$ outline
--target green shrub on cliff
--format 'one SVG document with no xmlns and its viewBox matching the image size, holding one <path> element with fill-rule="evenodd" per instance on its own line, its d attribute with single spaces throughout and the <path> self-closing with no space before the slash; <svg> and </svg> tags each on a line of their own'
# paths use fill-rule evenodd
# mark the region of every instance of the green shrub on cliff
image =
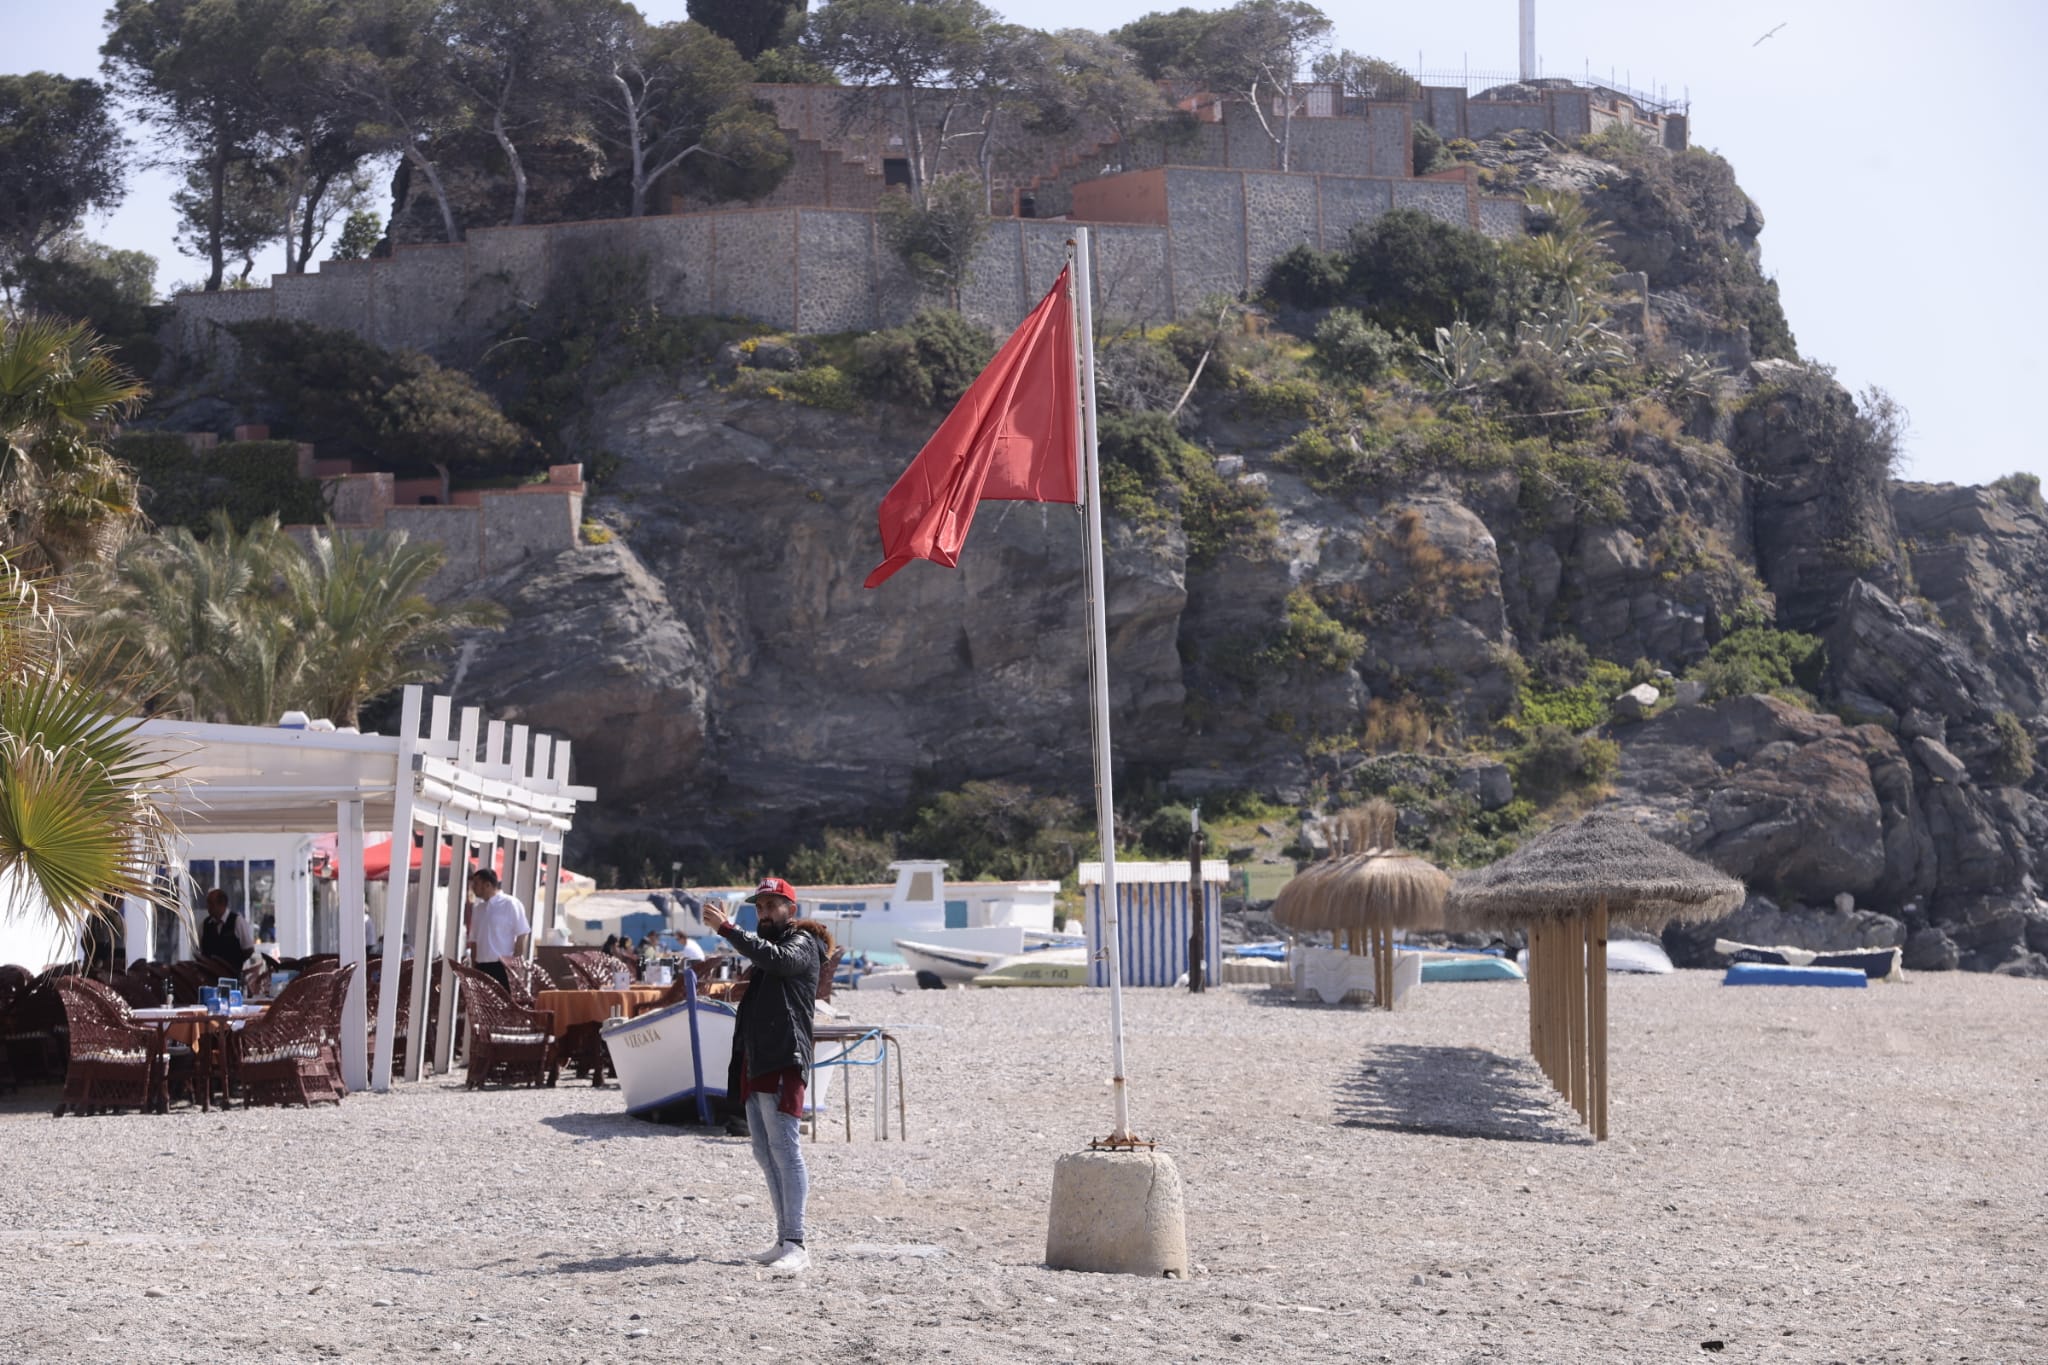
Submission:
<svg viewBox="0 0 2048 1365">
<path fill-rule="evenodd" d="M 1104 414 L 1097 423 L 1105 507 L 1120 518 L 1137 525 L 1157 525 L 1177 519 L 1185 534 L 1190 565 L 1205 566 L 1230 551 L 1256 553 L 1272 541 L 1278 521 L 1260 485 L 1226 478 L 1217 472 L 1213 455 L 1181 437 L 1167 412 Z"/>
<path fill-rule="evenodd" d="M 1311 309 L 1331 306 L 1342 296 L 1346 274 L 1345 262 L 1340 253 L 1321 251 L 1304 243 L 1289 249 L 1269 267 L 1263 286 L 1264 295 L 1275 302 L 1294 308 Z"/>
<path fill-rule="evenodd" d="M 1613 741 L 1575 732 L 1561 724 L 1542 724 L 1521 745 L 1506 756 L 1519 794 L 1539 802 L 1548 802 L 1573 790 L 1600 786 L 1613 773 L 1619 762 L 1619 745 Z"/>
<path fill-rule="evenodd" d="M 1566 645 L 1557 645 L 1548 659 L 1539 646 L 1536 676 L 1521 692 L 1518 713 L 1506 723 L 1512 729 L 1531 734 L 1553 727 L 1575 733 L 1593 729 L 1607 720 L 1612 699 L 1631 686 L 1631 671 L 1608 660 L 1590 660 L 1577 667 L 1577 659 L 1584 658 L 1583 645 L 1575 653 Z M 1553 684 L 1542 679 L 1576 672 L 1579 681 Z"/>
<path fill-rule="evenodd" d="M 913 407 L 943 411 L 951 408 L 993 357 L 997 343 L 990 333 L 949 310 L 924 310 L 900 327 L 880 330 L 860 339 L 855 346 L 852 376 L 865 393 Z"/>
<path fill-rule="evenodd" d="M 1401 348 L 1395 336 L 1351 308 L 1336 308 L 1319 323 L 1314 334 L 1314 357 L 1317 367 L 1332 378 L 1369 384 L 1377 382 L 1393 369 Z"/>
<path fill-rule="evenodd" d="M 1774 695 L 1811 709 L 1826 663 L 1824 645 L 1816 637 L 1798 632 L 1754 627 L 1731 632 L 1713 646 L 1708 655 L 1688 671 L 1687 678 L 1706 684 L 1706 701 L 1753 694 Z"/>
<path fill-rule="evenodd" d="M 472 473 L 514 471 L 541 465 L 543 453 L 531 434 L 506 416 L 497 402 L 462 371 L 444 368 L 422 352 L 385 350 L 349 332 L 294 321 L 266 320 L 235 324 L 229 329 L 242 348 L 241 379 L 249 406 L 279 413 L 274 424 L 281 436 L 314 444 L 322 458 L 352 458 L 402 475 L 454 470 Z"/>
<path fill-rule="evenodd" d="M 1999 785 L 2016 786 L 2023 784 L 2032 777 L 2035 767 L 2035 744 L 2023 724 L 2012 712 L 2002 711 L 1994 716 L 1994 728 L 1999 742 L 1992 759 L 1992 776 Z"/>
<path fill-rule="evenodd" d="M 1333 618 L 1306 588 L 1296 588 L 1287 595 L 1285 624 L 1261 655 L 1259 661 L 1272 668 L 1301 668 L 1312 672 L 1335 673 L 1350 668 L 1365 651 L 1365 638 Z"/>
<path fill-rule="evenodd" d="M 1088 817 L 1074 801 L 1062 795 L 1044 795 L 1018 784 L 996 781 L 977 781 L 932 798 L 919 809 L 902 843 L 924 857 L 943 857 L 952 864 L 954 875 L 964 879 L 983 877 L 1000 880 L 1065 876 L 1096 842 Z"/>
<path fill-rule="evenodd" d="M 1504 279 L 1499 247 L 1475 230 L 1450 225 L 1414 209 L 1395 209 L 1353 229 L 1345 247 L 1346 295 L 1366 317 L 1387 329 L 1424 338 L 1462 318 L 1476 327 L 1492 322 Z"/>
<path fill-rule="evenodd" d="M 225 514 L 235 528 L 244 530 L 265 517 L 275 516 L 284 524 L 319 524 L 327 514 L 325 485 L 298 474 L 296 443 L 289 441 L 230 442 L 196 452 L 182 435 L 136 431 L 118 437 L 109 445 L 114 455 L 135 470 L 139 483 L 141 509 L 157 527 L 183 527 L 202 537 L 208 532 L 215 510 Z"/>
<path fill-rule="evenodd" d="M 2001 477 L 1991 482 L 1990 487 L 2007 500 L 2038 513 L 2048 513 L 2048 505 L 2044 505 L 2041 476 L 2030 472 L 2018 471 Z"/>
</svg>

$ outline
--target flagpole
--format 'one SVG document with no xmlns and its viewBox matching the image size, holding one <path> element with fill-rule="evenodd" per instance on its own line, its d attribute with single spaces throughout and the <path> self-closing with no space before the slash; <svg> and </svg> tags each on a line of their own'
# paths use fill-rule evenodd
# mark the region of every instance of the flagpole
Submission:
<svg viewBox="0 0 2048 1365">
<path fill-rule="evenodd" d="M 1085 492 L 1087 581 L 1091 636 L 1091 700 L 1098 832 L 1102 873 L 1099 891 L 1104 950 L 1108 970 L 1112 1043 L 1114 1124 L 1108 1145 L 1124 1145 L 1132 1141 L 1126 1080 L 1122 1002 L 1122 964 L 1117 886 L 1106 625 L 1106 588 L 1097 432 L 1095 359 L 1093 346 L 1092 287 L 1089 229 L 1075 229 L 1072 282 L 1077 330 L 1081 397 L 1080 486 Z"/>
</svg>

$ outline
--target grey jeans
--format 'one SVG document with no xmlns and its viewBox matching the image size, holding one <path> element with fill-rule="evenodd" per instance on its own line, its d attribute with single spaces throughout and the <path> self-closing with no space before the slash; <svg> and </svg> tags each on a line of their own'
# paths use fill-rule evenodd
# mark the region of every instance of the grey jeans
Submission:
<svg viewBox="0 0 2048 1365">
<path fill-rule="evenodd" d="M 803 1242 L 805 1235 L 805 1214 L 808 1192 L 808 1175 L 799 1138 L 799 1119 L 778 1111 L 775 1093 L 756 1093 L 747 1097 L 747 1118 L 754 1155 L 764 1172 L 776 1220 L 778 1242 Z"/>
</svg>

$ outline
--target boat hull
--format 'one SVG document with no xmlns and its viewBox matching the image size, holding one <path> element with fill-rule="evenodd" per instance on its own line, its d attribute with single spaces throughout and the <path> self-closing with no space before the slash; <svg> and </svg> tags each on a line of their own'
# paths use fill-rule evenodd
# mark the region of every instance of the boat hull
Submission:
<svg viewBox="0 0 2048 1365">
<path fill-rule="evenodd" d="M 894 941 L 893 947 L 903 958 L 906 966 L 915 971 L 929 972 L 948 983 L 964 983 L 990 970 L 1000 961 L 1015 953 L 957 945 L 945 945 L 899 939 Z"/>
<path fill-rule="evenodd" d="M 1050 950 L 1007 958 L 993 966 L 989 971 L 971 979 L 975 987 L 1079 987 L 1087 984 L 1089 965 L 1084 952 Z"/>
</svg>

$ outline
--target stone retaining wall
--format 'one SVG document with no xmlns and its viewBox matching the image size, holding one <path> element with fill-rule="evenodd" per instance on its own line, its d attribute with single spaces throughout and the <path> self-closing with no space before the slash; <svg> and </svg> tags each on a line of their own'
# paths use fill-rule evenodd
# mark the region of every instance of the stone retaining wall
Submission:
<svg viewBox="0 0 2048 1365">
<path fill-rule="evenodd" d="M 387 260 L 324 264 L 316 274 L 275 278 L 271 289 L 179 295 L 165 340 L 183 355 L 209 355 L 226 342 L 225 326 L 256 318 L 289 318 L 350 331 L 382 347 L 420 349 L 456 365 L 473 363 L 511 309 L 534 304 L 566 265 L 608 253 L 644 256 L 651 264 L 648 302 L 672 313 L 738 315 L 799 332 L 859 331 L 895 325 L 929 303 L 879 237 L 873 212 L 774 207 L 472 231 L 461 244 L 401 247 Z M 1351 226 L 1394 207 L 1410 207 L 1499 236 L 1520 229 L 1520 203 L 1485 199 L 1470 183 L 1170 166 L 1133 174 L 1160 181 L 1121 203 L 1164 203 L 1164 221 L 1100 221 L 1093 224 L 1098 307 L 1121 320 L 1160 322 L 1196 309 L 1213 293 L 1255 290 L 1272 260 L 1299 242 L 1334 248 Z M 1074 225 L 1064 221 L 994 219 L 961 300 L 962 312 L 998 332 L 1013 327 L 1049 286 Z M 1097 198 L 1108 202 L 1124 176 L 1097 181 Z M 1113 216 L 1154 217 L 1124 207 L 1101 210 Z"/>
</svg>

